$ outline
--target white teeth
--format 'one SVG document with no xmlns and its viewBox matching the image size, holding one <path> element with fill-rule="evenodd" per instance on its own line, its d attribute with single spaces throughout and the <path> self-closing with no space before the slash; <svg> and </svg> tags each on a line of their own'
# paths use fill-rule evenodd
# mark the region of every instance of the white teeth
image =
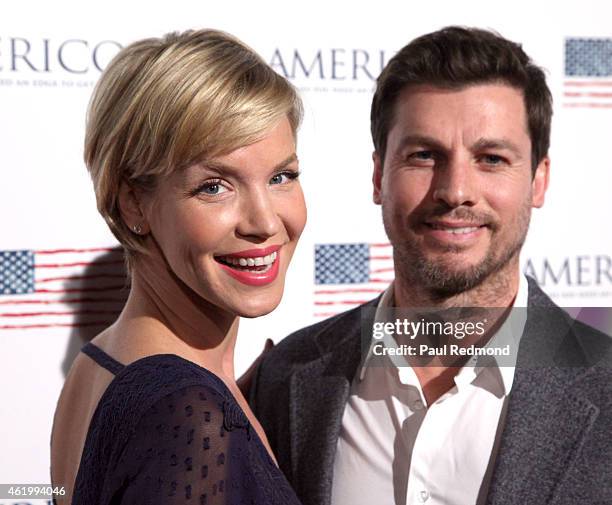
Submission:
<svg viewBox="0 0 612 505">
<path fill-rule="evenodd" d="M 478 226 L 472 227 L 463 227 L 457 228 L 451 227 L 447 227 L 440 225 L 432 225 L 433 228 L 436 229 L 454 234 L 465 234 L 470 233 L 475 231 L 479 228 Z"/>
<path fill-rule="evenodd" d="M 464 227 L 462 228 L 445 228 L 445 231 L 449 232 L 453 234 L 466 234 L 474 231 L 478 229 L 477 227 Z"/>
<path fill-rule="evenodd" d="M 243 257 L 236 257 L 228 256 L 222 257 L 223 261 L 231 265 L 239 266 L 244 267 L 263 266 L 267 266 L 272 264 L 276 260 L 278 255 L 276 251 L 270 254 L 262 257 L 245 258 Z"/>
</svg>

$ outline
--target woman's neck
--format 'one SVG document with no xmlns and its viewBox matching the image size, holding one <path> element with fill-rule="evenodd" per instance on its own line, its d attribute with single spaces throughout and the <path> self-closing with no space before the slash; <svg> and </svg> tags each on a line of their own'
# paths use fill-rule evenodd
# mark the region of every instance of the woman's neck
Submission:
<svg viewBox="0 0 612 505">
<path fill-rule="evenodd" d="M 229 380 L 234 382 L 234 351 L 237 335 L 239 320 L 238 316 L 208 302 L 195 293 L 154 258 L 141 259 L 133 270 L 130 293 L 124 309 L 114 326 L 119 336 L 116 343 L 121 347 L 131 347 L 131 351 L 139 355 L 166 353 L 176 354 L 200 365 Z"/>
</svg>

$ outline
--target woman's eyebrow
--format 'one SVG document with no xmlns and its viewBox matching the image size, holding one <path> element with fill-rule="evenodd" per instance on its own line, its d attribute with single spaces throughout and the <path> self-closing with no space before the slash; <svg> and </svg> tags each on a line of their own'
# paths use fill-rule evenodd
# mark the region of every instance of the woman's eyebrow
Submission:
<svg viewBox="0 0 612 505">
<path fill-rule="evenodd" d="M 238 174 L 244 170 L 242 169 L 217 160 L 211 159 L 198 164 L 199 169 L 220 173 Z M 270 169 L 273 171 L 281 170 L 297 160 L 297 154 L 294 152 L 285 159 Z"/>
</svg>

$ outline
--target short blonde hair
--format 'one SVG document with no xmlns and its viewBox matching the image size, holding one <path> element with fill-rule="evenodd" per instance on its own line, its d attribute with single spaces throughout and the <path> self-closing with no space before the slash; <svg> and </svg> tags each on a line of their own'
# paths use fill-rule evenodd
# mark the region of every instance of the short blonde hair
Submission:
<svg viewBox="0 0 612 505">
<path fill-rule="evenodd" d="M 84 158 L 94 184 L 98 209 L 113 233 L 125 249 L 128 267 L 136 254 L 145 252 L 142 237 L 131 232 L 121 217 L 118 200 L 119 187 L 123 181 L 140 190 L 152 191 L 163 176 L 206 159 L 226 154 L 240 147 L 254 143 L 283 116 L 287 117 L 295 135 L 302 117 L 302 104 L 293 86 L 269 67 L 251 48 L 229 34 L 214 30 L 196 30 L 137 41 L 120 51 L 105 70 L 96 86 L 90 102 L 87 117 Z"/>
</svg>

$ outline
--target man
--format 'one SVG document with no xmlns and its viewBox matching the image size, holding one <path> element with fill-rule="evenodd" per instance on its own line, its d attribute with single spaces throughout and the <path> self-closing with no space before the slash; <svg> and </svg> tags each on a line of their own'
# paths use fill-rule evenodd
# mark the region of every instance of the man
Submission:
<svg viewBox="0 0 612 505">
<path fill-rule="evenodd" d="M 410 504 L 540 504 L 612 503 L 612 381 L 609 338 L 585 326 L 571 322 L 532 281 L 519 275 L 519 254 L 527 232 L 532 208 L 543 206 L 549 175 L 548 154 L 552 101 L 543 73 L 516 44 L 488 31 L 451 27 L 418 38 L 400 50 L 379 76 L 371 110 L 371 126 L 374 144 L 373 198 L 381 206 L 385 228 L 393 248 L 395 280 L 382 296 L 359 308 L 293 333 L 264 357 L 252 387 L 252 402 L 281 466 L 305 505 Z M 518 326 L 501 316 L 481 344 L 490 346 L 501 334 L 512 335 L 520 349 L 511 366 L 495 360 L 486 367 L 434 359 L 422 367 L 409 358 L 399 367 L 394 359 L 381 366 L 371 366 L 373 345 L 361 353 L 361 328 L 386 317 L 389 307 L 499 307 L 519 311 Z"/>
</svg>

